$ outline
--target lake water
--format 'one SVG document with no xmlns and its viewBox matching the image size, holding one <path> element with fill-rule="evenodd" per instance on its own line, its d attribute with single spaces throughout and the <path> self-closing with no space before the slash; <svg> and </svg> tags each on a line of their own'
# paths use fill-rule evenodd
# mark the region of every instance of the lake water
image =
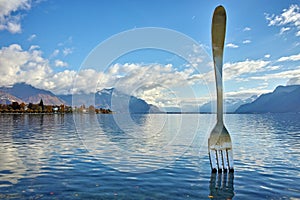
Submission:
<svg viewBox="0 0 300 200">
<path fill-rule="evenodd" d="M 207 152 L 207 140 L 209 133 L 215 122 L 215 115 L 198 114 L 168 115 L 161 114 L 139 115 L 128 116 L 124 115 L 91 115 L 87 114 L 75 115 L 70 114 L 64 115 L 20 115 L 1 114 L 0 122 L 0 199 L 178 199 L 300 199 L 300 114 L 226 115 L 225 122 L 233 141 L 235 169 L 234 174 L 211 174 Z"/>
</svg>

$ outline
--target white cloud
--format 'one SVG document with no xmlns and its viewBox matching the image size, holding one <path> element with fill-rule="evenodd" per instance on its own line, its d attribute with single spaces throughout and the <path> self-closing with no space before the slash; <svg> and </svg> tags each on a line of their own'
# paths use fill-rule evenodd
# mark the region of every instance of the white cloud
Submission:
<svg viewBox="0 0 300 200">
<path fill-rule="evenodd" d="M 30 47 L 28 51 L 23 50 L 19 44 L 13 44 L 8 47 L 2 47 L 0 50 L 0 76 L 2 77 L 0 80 L 0 85 L 9 85 L 13 84 L 17 82 L 26 82 L 35 86 L 41 86 L 43 81 L 52 71 L 49 65 L 48 60 L 42 57 L 42 52 L 35 46 Z"/>
<path fill-rule="evenodd" d="M 225 96 L 227 97 L 225 98 L 232 98 L 245 99 L 255 95 L 259 96 L 260 95 L 266 93 L 272 92 L 272 90 L 265 89 L 265 87 L 264 86 L 260 86 L 256 88 L 249 88 L 247 89 L 243 88 L 239 90 L 230 92 L 226 92 Z"/>
<path fill-rule="evenodd" d="M 133 91 L 138 87 L 142 87 L 148 90 L 155 87 L 159 86 L 163 86 L 172 87 L 181 86 L 194 83 L 191 81 L 186 81 L 192 76 L 193 70 L 187 69 L 183 71 L 178 71 L 170 64 L 163 65 L 159 64 L 149 64 L 147 65 L 131 63 L 132 64 L 128 63 L 124 64 L 114 64 L 105 76 L 109 77 L 109 79 L 104 79 L 110 81 L 106 83 L 102 82 L 102 84 L 106 85 L 110 83 L 112 87 L 117 87 L 121 90 L 129 94 Z"/>
<path fill-rule="evenodd" d="M 70 90 L 72 86 L 73 81 L 74 71 L 66 71 L 55 74 L 51 68 L 49 62 L 49 60 L 42 57 L 42 52 L 40 51 L 38 46 L 32 46 L 27 50 L 23 50 L 21 46 L 17 44 L 13 44 L 7 47 L 2 47 L 0 50 L 0 76 L 2 77 L 0 80 L 0 86 L 4 86 L 11 85 L 18 82 L 25 82 L 34 86 L 38 88 L 50 90 L 54 92 L 62 93 Z M 61 66 L 67 64 L 58 60 L 57 60 L 55 64 Z"/>
<path fill-rule="evenodd" d="M 73 70 L 66 70 L 59 72 L 55 72 L 50 66 L 50 61 L 42 57 L 42 53 L 38 46 L 32 46 L 25 50 L 18 44 L 14 44 L 7 47 L 1 47 L 0 52 L 0 85 L 10 85 L 19 82 L 25 82 L 39 88 L 50 90 L 57 94 L 63 94 L 74 93 L 83 91 L 88 93 L 105 88 L 109 88 L 114 87 L 121 91 L 131 95 L 135 95 L 146 100 L 147 102 L 162 106 L 181 105 L 189 105 L 193 104 L 192 99 L 197 98 L 195 94 L 194 87 L 200 87 L 197 91 L 201 91 L 202 86 L 207 91 L 206 81 L 210 84 L 214 84 L 214 74 L 213 70 L 201 74 L 197 74 L 193 67 L 188 67 L 183 70 L 171 64 L 143 64 L 135 63 L 115 64 L 109 67 L 105 73 L 97 71 L 93 69 L 85 69 L 78 72 Z M 280 79 L 283 77 L 291 83 L 298 82 L 300 74 L 300 68 L 290 71 L 270 73 L 280 67 L 270 65 L 269 61 L 247 59 L 244 61 L 224 64 L 224 77 L 225 81 L 232 80 L 236 81 L 241 80 L 257 80 Z M 264 88 L 257 88 L 252 90 L 248 89 L 234 93 L 229 93 L 230 96 L 245 94 L 256 94 L 265 92 Z M 66 66 L 66 63 L 56 58 L 53 66 Z M 258 76 L 258 72 L 266 72 L 266 74 Z M 292 59 L 297 59 L 294 55 L 285 60 Z M 187 103 L 187 99 L 192 100 Z"/>
<path fill-rule="evenodd" d="M 61 60 L 56 59 L 58 60 L 55 60 L 54 66 L 55 65 L 57 67 L 67 67 L 68 65 L 69 64 Z"/>
<path fill-rule="evenodd" d="M 64 56 L 66 56 L 72 53 L 73 53 L 73 49 L 71 48 L 64 48 L 63 51 L 62 51 Z"/>
<path fill-rule="evenodd" d="M 231 43 L 226 44 L 226 47 L 231 48 L 238 48 L 239 46 L 235 44 Z"/>
<path fill-rule="evenodd" d="M 246 27 L 242 30 L 245 31 L 250 31 L 252 29 L 250 27 Z"/>
<path fill-rule="evenodd" d="M 237 62 L 231 63 L 224 63 L 223 66 L 223 79 L 226 81 L 248 81 L 251 76 L 259 72 L 266 72 L 268 73 L 272 71 L 277 70 L 281 67 L 273 65 L 270 65 L 271 61 L 255 60 L 251 60 L 247 59 L 244 61 Z M 210 83 L 215 81 L 215 77 L 214 72 L 213 70 L 209 71 L 210 72 L 199 74 L 191 75 L 188 80 L 192 81 L 195 80 L 203 80 L 209 83 Z"/>
<path fill-rule="evenodd" d="M 246 44 L 251 43 L 251 40 L 245 40 L 244 39 L 243 44 Z"/>
<path fill-rule="evenodd" d="M 71 36 L 69 36 L 66 40 L 57 44 L 58 48 L 59 49 L 57 49 L 53 52 L 52 57 L 53 57 L 57 56 L 60 52 L 63 56 L 66 56 L 73 53 L 74 48 L 72 46 L 73 41 L 73 37 Z"/>
<path fill-rule="evenodd" d="M 21 14 L 14 14 L 19 10 L 29 10 L 31 7 L 31 1 L 29 0 L 1 0 L 0 3 L 0 30 L 7 30 L 12 33 L 20 33 L 21 31 L 21 23 L 20 25 L 21 18 Z"/>
<path fill-rule="evenodd" d="M 289 79 L 287 83 L 287 85 L 300 85 L 300 76 L 296 77 L 294 77 Z"/>
<path fill-rule="evenodd" d="M 282 13 L 279 15 L 271 14 L 273 15 L 267 14 L 265 14 L 266 19 L 268 22 L 268 26 L 283 26 L 280 31 L 281 34 L 288 30 L 292 29 L 296 29 L 296 33 L 295 34 L 296 36 L 300 36 L 299 30 L 300 28 L 300 9 L 299 5 L 295 4 L 292 4 L 288 9 L 284 9 Z"/>
<path fill-rule="evenodd" d="M 7 47 L 2 47 L 0 50 L 0 77 L 2 77 L 0 80 L 0 86 L 6 86 L 11 85 L 18 82 L 24 82 L 32 85 L 38 88 L 49 90 L 57 94 L 66 94 L 72 92 L 74 77 L 77 77 L 77 79 L 80 84 L 78 84 L 78 88 L 73 91 L 80 91 L 80 90 L 89 92 L 93 91 L 92 89 L 96 85 L 99 78 L 99 73 L 93 70 L 83 70 L 78 73 L 75 71 L 69 70 L 65 70 L 62 72 L 55 73 L 52 69 L 50 65 L 50 61 L 42 57 L 42 52 L 38 46 L 32 46 L 27 50 L 23 50 L 21 46 L 17 44 L 13 44 Z M 59 60 L 54 61 L 55 66 L 59 66 L 62 67 L 68 64 Z"/>
<path fill-rule="evenodd" d="M 268 66 L 266 67 L 267 71 L 272 71 L 280 69 L 280 66 L 272 65 L 274 66 Z"/>
<path fill-rule="evenodd" d="M 37 37 L 36 34 L 31 34 L 33 35 L 29 36 L 27 40 L 30 41 L 31 41 Z"/>
<path fill-rule="evenodd" d="M 285 32 L 290 30 L 292 28 L 288 27 L 283 27 L 280 29 L 280 33 L 279 34 L 281 35 Z"/>
<path fill-rule="evenodd" d="M 186 68 L 185 70 L 180 70 L 170 64 L 163 65 L 161 64 L 141 64 L 129 63 L 112 65 L 105 73 L 97 71 L 93 69 L 84 69 L 78 72 L 73 70 L 65 70 L 60 72 L 56 72 L 51 68 L 49 60 L 42 57 L 42 53 L 38 46 L 31 46 L 28 50 L 23 50 L 19 44 L 14 44 L 7 47 L 2 47 L 0 50 L 0 81 L 0 86 L 4 86 L 11 85 L 18 82 L 25 82 L 39 88 L 43 89 L 50 90 L 56 94 L 65 94 L 83 92 L 88 93 L 105 88 L 109 88 L 113 87 L 125 93 L 137 96 L 144 99 L 150 103 L 157 103 L 169 105 L 173 104 L 182 103 L 181 99 L 186 98 L 185 94 L 189 92 L 190 96 L 195 96 L 192 88 L 195 84 L 200 85 L 207 89 L 206 85 L 202 82 L 203 75 L 196 77 L 195 71 L 193 67 Z M 55 59 L 53 67 L 58 66 L 62 67 L 68 64 L 58 59 Z"/>
<path fill-rule="evenodd" d="M 7 22 L 7 28 L 6 28 L 9 32 L 14 33 L 20 33 L 21 31 L 21 24 L 17 22 L 21 19 L 18 17 L 14 17 L 14 21 Z"/>
<path fill-rule="evenodd" d="M 61 51 L 59 49 L 55 49 L 50 56 L 50 58 L 56 57 L 59 53 Z"/>
<path fill-rule="evenodd" d="M 171 64 L 164 65 L 155 63 L 153 64 L 126 63 L 124 64 L 114 64 L 104 73 L 100 73 L 97 90 L 100 90 L 104 88 L 109 88 L 113 87 L 127 94 L 134 95 L 145 100 L 149 103 L 162 106 L 177 105 L 183 103 L 182 99 L 187 97 L 184 95 L 191 94 L 187 96 L 195 96 L 195 94 L 192 87 L 196 85 L 198 87 L 202 87 L 207 91 L 207 87 L 203 81 L 203 75 L 196 78 L 196 76 L 200 74 L 195 74 L 193 67 L 188 68 L 182 71 L 179 70 Z"/>
<path fill-rule="evenodd" d="M 249 76 L 249 74 L 268 70 L 266 68 L 270 62 L 269 61 L 257 60 L 248 60 L 247 58 L 247 60 L 239 62 L 233 63 L 225 63 L 224 66 L 224 79 L 226 80 L 230 80 L 239 78 L 242 75 L 248 74 L 246 75 Z"/>
<path fill-rule="evenodd" d="M 29 51 L 37 50 L 41 48 L 37 45 L 31 45 L 29 49 Z"/>
<path fill-rule="evenodd" d="M 291 61 L 300 61 L 300 52 L 299 54 L 288 56 L 282 57 L 277 60 L 278 62 Z"/>
<path fill-rule="evenodd" d="M 80 92 L 87 92 L 85 93 L 95 92 L 95 87 L 97 84 L 98 76 L 97 78 L 97 73 L 95 70 L 89 69 L 87 70 L 83 70 L 79 72 L 72 70 L 65 70 L 61 72 L 55 74 L 47 79 L 46 83 L 48 84 L 48 88 L 56 94 L 72 94 Z M 74 87 L 74 80 L 76 80 L 76 84 L 77 88 Z"/>
<path fill-rule="evenodd" d="M 73 40 L 73 37 L 71 36 L 69 36 L 66 40 L 57 44 L 59 46 L 63 46 L 72 44 Z"/>
<path fill-rule="evenodd" d="M 272 56 L 269 54 L 265 54 L 264 57 L 266 58 L 270 58 Z"/>
<path fill-rule="evenodd" d="M 262 76 L 258 76 L 250 77 L 250 79 L 257 80 L 262 80 L 279 79 L 287 79 L 291 80 L 292 79 L 294 80 L 300 78 L 300 67 L 290 70 L 283 71 L 279 72 L 266 74 Z"/>
</svg>

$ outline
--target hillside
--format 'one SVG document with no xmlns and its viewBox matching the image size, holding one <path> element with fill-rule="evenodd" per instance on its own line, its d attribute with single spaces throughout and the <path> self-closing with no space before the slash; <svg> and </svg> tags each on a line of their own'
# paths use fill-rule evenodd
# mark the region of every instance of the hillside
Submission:
<svg viewBox="0 0 300 200">
<path fill-rule="evenodd" d="M 269 113 L 267 112 L 274 113 L 295 112 L 300 112 L 300 85 L 292 85 L 288 86 L 278 86 L 273 92 L 261 95 L 256 100 L 251 103 L 245 104 L 240 106 L 236 111 L 236 113 Z"/>
<path fill-rule="evenodd" d="M 227 113 L 231 113 L 235 112 L 237 108 L 244 104 L 253 102 L 257 97 L 255 95 L 251 97 L 244 100 L 240 99 L 231 99 L 225 98 L 224 103 L 224 112 Z M 211 101 L 204 104 L 200 107 L 200 112 L 209 113 L 213 112 L 213 109 L 215 109 L 215 113 L 217 108 L 216 109 L 217 104 L 216 101 Z M 216 107 L 213 107 L 214 106 Z"/>
<path fill-rule="evenodd" d="M 12 104 L 10 103 L 15 102 L 22 103 L 22 100 L 6 92 L 0 90 L 0 104 Z"/>
<path fill-rule="evenodd" d="M 58 97 L 64 100 L 68 105 L 79 106 L 84 104 L 87 105 L 95 105 L 95 107 L 110 109 L 117 112 L 143 113 L 152 112 L 157 112 L 160 110 L 154 106 L 149 104 L 143 100 L 135 97 L 127 95 L 113 88 L 109 89 L 104 89 L 100 91 L 95 94 L 82 94 L 72 95 L 58 95 Z"/>
<path fill-rule="evenodd" d="M 113 88 L 109 89 L 104 89 L 100 91 L 95 94 L 87 94 L 65 95 L 56 95 L 49 91 L 41 89 L 36 88 L 30 85 L 23 83 L 18 83 L 8 87 L 0 87 L 0 104 L 10 104 L 15 101 L 16 102 L 21 103 L 23 102 L 27 104 L 29 103 L 38 104 L 42 98 L 44 105 L 59 105 L 63 104 L 71 106 L 80 106 L 84 104 L 86 106 L 93 105 L 97 108 L 111 109 L 116 112 L 145 113 L 152 112 L 160 112 L 160 110 L 155 106 L 149 104 L 142 99 L 127 95 Z"/>
<path fill-rule="evenodd" d="M 13 101 L 28 103 L 32 103 L 36 104 L 40 102 L 42 98 L 44 103 L 46 105 L 60 105 L 65 103 L 64 101 L 59 98 L 51 92 L 46 90 L 36 88 L 32 86 L 25 83 L 17 83 L 12 86 L 8 87 L 0 87 L 0 92 L 8 94 L 17 98 Z"/>
</svg>

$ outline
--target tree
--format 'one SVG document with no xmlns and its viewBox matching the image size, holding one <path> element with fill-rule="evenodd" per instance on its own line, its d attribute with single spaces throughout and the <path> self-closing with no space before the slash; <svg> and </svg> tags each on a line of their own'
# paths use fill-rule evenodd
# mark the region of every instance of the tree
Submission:
<svg viewBox="0 0 300 200">
<path fill-rule="evenodd" d="M 20 109 L 23 113 L 25 110 L 26 104 L 23 102 L 20 104 Z"/>
<path fill-rule="evenodd" d="M 33 104 L 31 103 L 28 104 L 28 109 L 32 109 L 33 108 Z"/>
<path fill-rule="evenodd" d="M 18 102 L 12 102 L 12 106 L 13 110 L 19 110 L 20 108 L 20 106 Z"/>
<path fill-rule="evenodd" d="M 42 110 L 40 106 L 37 104 L 33 104 L 32 107 L 33 112 L 35 112 L 36 113 L 41 111 Z"/>
<path fill-rule="evenodd" d="M 89 109 L 89 113 L 94 113 L 95 111 L 95 107 L 92 105 L 90 105 L 88 111 Z"/>
<path fill-rule="evenodd" d="M 53 111 L 53 106 L 52 105 L 49 105 L 45 106 L 45 109 L 47 113 L 52 113 Z"/>
<path fill-rule="evenodd" d="M 62 104 L 60 106 L 60 112 L 63 113 L 65 112 L 65 106 L 66 105 Z"/>
<path fill-rule="evenodd" d="M 44 110 L 44 104 L 42 99 L 41 98 L 39 105 L 41 108 L 43 112 Z"/>
</svg>

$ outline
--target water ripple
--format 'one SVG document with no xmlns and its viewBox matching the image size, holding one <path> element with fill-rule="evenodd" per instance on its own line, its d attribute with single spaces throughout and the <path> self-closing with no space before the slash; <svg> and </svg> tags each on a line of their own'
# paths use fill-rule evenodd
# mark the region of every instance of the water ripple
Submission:
<svg viewBox="0 0 300 200">
<path fill-rule="evenodd" d="M 83 136 L 76 133 L 75 127 L 72 115 L 0 115 L 0 199 L 206 199 L 210 198 L 219 199 L 300 199 L 300 142 L 300 114 L 286 114 L 276 115 L 266 114 L 264 115 L 226 115 L 225 121 L 233 141 L 235 164 L 235 170 L 234 177 L 211 174 L 207 152 L 207 139 L 210 129 L 207 124 L 211 117 L 210 115 L 200 115 L 199 130 L 194 131 L 195 121 L 199 115 L 187 115 L 185 123 L 180 125 L 183 132 L 175 137 L 160 125 L 159 131 L 155 129 L 154 123 L 160 122 L 163 116 L 150 115 L 134 116 L 137 123 L 144 129 L 138 138 L 138 132 L 127 134 L 128 131 L 136 131 L 129 127 L 125 131 L 117 127 L 110 115 L 98 116 L 97 120 L 100 120 L 100 132 L 94 132 L 90 126 L 92 118 L 87 115 L 80 116 L 86 132 Z M 117 143 L 124 152 L 131 152 L 126 160 L 117 157 L 106 148 Z M 144 168 L 156 170 L 140 172 L 119 170 L 118 165 L 132 167 L 135 163 Z M 98 142 L 107 146 L 97 145 L 94 152 L 84 146 L 80 136 L 84 137 L 89 142 Z M 180 120 L 181 115 L 172 115 L 172 123 Z M 107 141 L 101 141 L 102 136 L 106 137 Z M 159 154 L 163 148 L 165 153 Z M 116 162 L 114 166 L 108 163 Z M 169 148 L 164 147 L 169 144 Z"/>
</svg>

